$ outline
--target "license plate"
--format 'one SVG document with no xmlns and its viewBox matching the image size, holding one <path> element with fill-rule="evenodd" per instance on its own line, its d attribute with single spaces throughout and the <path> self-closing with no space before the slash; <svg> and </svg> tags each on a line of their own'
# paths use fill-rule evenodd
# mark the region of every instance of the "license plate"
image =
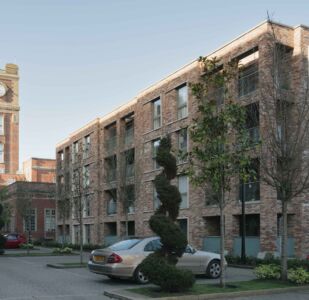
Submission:
<svg viewBox="0 0 309 300">
<path fill-rule="evenodd" d="M 104 262 L 105 261 L 105 257 L 103 256 L 98 256 L 94 255 L 93 257 L 93 261 L 96 262 Z"/>
</svg>

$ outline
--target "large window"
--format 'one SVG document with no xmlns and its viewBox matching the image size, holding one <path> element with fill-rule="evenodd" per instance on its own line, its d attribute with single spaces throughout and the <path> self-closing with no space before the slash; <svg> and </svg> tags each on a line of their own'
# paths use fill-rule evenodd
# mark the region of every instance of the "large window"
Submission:
<svg viewBox="0 0 309 300">
<path fill-rule="evenodd" d="M 72 146 L 72 160 L 73 164 L 75 162 L 77 162 L 78 153 L 79 149 L 78 142 L 74 142 Z"/>
<path fill-rule="evenodd" d="M 125 119 L 125 138 L 124 142 L 126 146 L 131 145 L 133 143 L 134 139 L 134 120 L 132 115 L 129 119 L 129 117 Z"/>
<path fill-rule="evenodd" d="M 249 179 L 247 182 L 242 182 L 244 181 L 240 180 L 239 191 L 239 197 L 240 201 L 246 201 L 244 202 L 253 201 L 259 201 L 260 199 L 260 191 L 259 170 L 259 160 L 254 158 L 251 162 L 250 170 L 251 168 L 254 172 L 254 173 Z"/>
<path fill-rule="evenodd" d="M 117 127 L 116 123 L 113 124 L 105 128 L 105 148 L 107 152 L 107 154 L 111 154 L 116 150 L 117 142 Z"/>
<path fill-rule="evenodd" d="M 152 102 L 153 112 L 153 129 L 156 129 L 161 127 L 161 99 L 159 98 Z"/>
<path fill-rule="evenodd" d="M 258 143 L 260 139 L 259 130 L 259 105 L 258 103 L 255 103 L 245 106 L 246 110 L 246 125 L 248 132 L 248 137 L 251 144 L 254 145 Z"/>
<path fill-rule="evenodd" d="M 177 88 L 177 105 L 178 119 L 181 119 L 187 116 L 188 114 L 188 89 L 187 85 L 180 86 L 182 87 Z"/>
<path fill-rule="evenodd" d="M 182 128 L 178 133 L 178 149 L 180 153 L 180 157 L 179 162 L 185 162 L 187 159 L 186 155 L 188 151 L 188 135 L 187 128 Z"/>
<path fill-rule="evenodd" d="M 90 154 L 91 142 L 90 135 L 88 135 L 84 137 L 83 146 L 83 156 L 84 158 L 88 158 Z"/>
<path fill-rule="evenodd" d="M 83 196 L 84 203 L 83 216 L 86 217 L 91 216 L 92 214 L 92 206 L 91 208 L 92 200 L 91 202 L 92 198 L 92 195 L 91 194 L 87 194 Z"/>
<path fill-rule="evenodd" d="M 24 231 L 32 231 L 32 232 L 36 231 L 37 226 L 36 213 L 36 209 L 31 209 L 27 212 L 29 213 L 24 217 Z"/>
<path fill-rule="evenodd" d="M 133 177 L 134 175 L 135 157 L 135 153 L 134 148 L 129 150 L 128 150 L 123 153 L 123 157 L 125 165 L 125 176 L 126 178 Z"/>
<path fill-rule="evenodd" d="M 115 189 L 107 191 L 106 190 L 107 200 L 107 213 L 108 215 L 112 215 L 117 213 L 117 190 Z"/>
<path fill-rule="evenodd" d="M 259 80 L 258 79 L 259 74 L 258 73 L 258 63 L 256 62 L 244 67 L 243 67 L 241 71 L 239 73 L 238 87 L 239 93 L 239 97 L 244 96 L 256 90 L 258 87 Z"/>
<path fill-rule="evenodd" d="M 178 177 L 178 186 L 181 197 L 181 202 L 180 207 L 181 209 L 186 208 L 188 208 L 188 176 L 183 175 Z"/>
<path fill-rule="evenodd" d="M 51 231 L 55 231 L 56 227 L 56 210 L 54 209 L 45 209 L 45 232 Z"/>
<path fill-rule="evenodd" d="M 84 227 L 84 244 L 90 244 L 91 242 L 91 231 L 92 225 L 90 224 L 85 224 Z"/>
<path fill-rule="evenodd" d="M 125 207 L 126 205 L 126 211 L 129 213 L 134 213 L 135 207 L 135 185 L 127 185 L 125 189 L 125 194 L 126 202 Z"/>
<path fill-rule="evenodd" d="M 4 144 L 2 143 L 0 143 L 0 163 L 4 163 Z"/>
<path fill-rule="evenodd" d="M 245 228 L 246 236 L 259 236 L 260 234 L 260 215 L 256 214 L 247 214 L 245 218 Z M 241 237 L 242 233 L 242 217 L 240 214 L 239 219 L 239 234 Z"/>
<path fill-rule="evenodd" d="M 107 182 L 111 182 L 116 180 L 117 178 L 117 156 L 115 155 L 112 156 L 105 159 L 105 163 L 106 179 Z"/>
<path fill-rule="evenodd" d="M 155 169 L 157 169 L 161 166 L 157 163 L 156 159 L 158 148 L 160 144 L 160 139 L 159 139 L 152 141 L 152 152 L 153 168 Z"/>
<path fill-rule="evenodd" d="M 83 167 L 83 186 L 84 188 L 88 188 L 90 185 L 90 165 L 86 165 L 84 166 Z"/>
</svg>

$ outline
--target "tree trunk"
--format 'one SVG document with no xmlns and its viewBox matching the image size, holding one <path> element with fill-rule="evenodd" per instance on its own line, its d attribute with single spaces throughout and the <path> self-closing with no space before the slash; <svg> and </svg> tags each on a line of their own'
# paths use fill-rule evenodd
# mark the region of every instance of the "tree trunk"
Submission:
<svg viewBox="0 0 309 300">
<path fill-rule="evenodd" d="M 246 264 L 246 220 L 245 207 L 245 203 L 244 192 L 243 190 L 242 201 L 242 209 L 241 213 L 242 213 L 241 217 L 242 217 L 241 235 L 241 260 L 243 264 Z M 244 190 L 244 187 L 243 188 Z"/>
<path fill-rule="evenodd" d="M 282 200 L 282 216 L 283 220 L 282 225 L 282 229 L 281 248 L 281 280 L 286 281 L 287 279 L 287 235 L 288 237 L 287 230 L 287 203 L 286 199 L 284 200 Z"/>
<path fill-rule="evenodd" d="M 83 219 L 82 212 L 80 212 L 80 242 L 79 240 L 80 244 L 80 264 L 84 263 L 83 262 Z"/>
<path fill-rule="evenodd" d="M 224 256 L 225 240 L 225 234 L 224 225 L 225 221 L 224 216 L 224 211 L 223 200 L 220 206 L 220 248 L 220 263 L 221 269 L 220 284 L 222 288 L 225 288 L 225 268 L 224 264 L 225 260 Z M 224 197 L 224 193 L 223 192 L 221 196 L 222 198 Z"/>
<path fill-rule="evenodd" d="M 62 242 L 62 246 L 64 249 L 65 242 L 66 244 L 65 231 L 65 216 L 63 216 L 62 233 L 63 231 Z"/>
</svg>

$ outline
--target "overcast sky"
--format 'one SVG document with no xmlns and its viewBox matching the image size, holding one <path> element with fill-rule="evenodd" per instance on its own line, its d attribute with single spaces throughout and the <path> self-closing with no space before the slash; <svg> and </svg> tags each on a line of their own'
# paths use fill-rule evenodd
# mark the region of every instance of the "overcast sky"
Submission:
<svg viewBox="0 0 309 300">
<path fill-rule="evenodd" d="M 276 21 L 292 26 L 302 24 L 309 25 L 309 0 L 279 1 L 203 0 L 74 0 L 0 0 L 0 68 L 4 69 L 5 64 L 9 62 L 18 64 L 20 69 L 20 161 L 33 157 L 55 158 L 55 145 L 76 130 L 95 118 L 106 114 L 132 98 L 140 91 L 200 56 L 209 53 L 265 20 L 268 11 Z"/>
</svg>

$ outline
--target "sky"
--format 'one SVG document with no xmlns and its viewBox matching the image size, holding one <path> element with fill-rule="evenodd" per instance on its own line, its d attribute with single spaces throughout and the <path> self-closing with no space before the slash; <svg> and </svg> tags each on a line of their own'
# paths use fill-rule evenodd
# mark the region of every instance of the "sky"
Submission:
<svg viewBox="0 0 309 300">
<path fill-rule="evenodd" d="M 301 24 L 309 25 L 309 0 L 284 1 L 270 0 L 249 1 L 237 0 L 230 1 L 186 0 L 12 0 L 0 0 L 0 68 L 4 69 L 6 63 L 18 63 L 20 74 L 20 162 L 32 157 L 54 158 L 56 144 L 66 138 L 71 133 L 94 119 L 105 115 L 130 100 L 141 91 L 202 55 L 206 55 L 265 20 L 268 11 L 273 20 L 292 26 Z"/>
</svg>

